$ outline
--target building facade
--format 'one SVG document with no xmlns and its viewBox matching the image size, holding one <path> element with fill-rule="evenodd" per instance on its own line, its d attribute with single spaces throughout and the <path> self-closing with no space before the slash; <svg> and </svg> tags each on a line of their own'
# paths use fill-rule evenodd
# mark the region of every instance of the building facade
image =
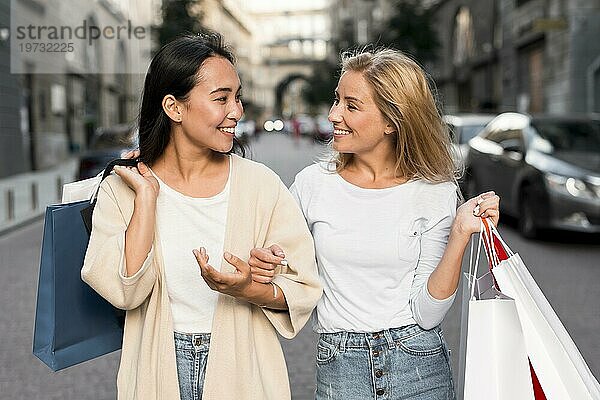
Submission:
<svg viewBox="0 0 600 400">
<path fill-rule="evenodd" d="M 600 40 L 600 3 L 596 0 L 444 0 L 434 5 L 438 36 L 442 44 L 438 60 L 432 72 L 441 94 L 447 112 L 516 111 L 531 113 L 600 113 Z"/>
<path fill-rule="evenodd" d="M 255 84 L 257 100 L 264 108 L 259 120 L 274 116 L 287 118 L 293 115 L 307 113 L 309 110 L 302 97 L 302 88 L 306 79 L 311 75 L 315 63 L 325 59 L 329 51 L 330 31 L 330 20 L 327 0 L 312 0 L 304 2 L 278 3 L 261 0 L 246 1 L 245 9 L 260 30 L 256 37 L 257 50 L 259 57 L 253 71 L 253 80 Z"/>
<path fill-rule="evenodd" d="M 18 105 L 18 122 L 14 121 L 14 111 L 10 112 L 11 116 L 2 115 L 1 148 L 2 154 L 10 152 L 5 144 L 14 142 L 14 137 L 21 137 L 22 149 L 19 157 L 23 159 L 20 168 L 11 170 L 4 168 L 0 171 L 0 177 L 31 169 L 38 170 L 58 164 L 74 153 L 85 150 L 88 146 L 96 128 L 132 123 L 136 118 L 143 77 L 151 56 L 151 26 L 156 20 L 158 8 L 153 3 L 140 0 L 100 0 L 96 1 L 56 0 L 12 0 L 9 7 L 3 5 L 3 19 L 8 11 L 11 15 L 5 26 L 10 26 L 12 49 L 6 47 L 4 41 L 0 47 L 9 56 L 1 60 L 10 60 L 10 69 L 3 69 L 0 74 L 2 110 L 15 105 L 14 100 L 9 103 L 4 91 L 12 91 Z M 51 43 L 54 50 L 68 44 L 74 51 L 40 51 L 42 43 Z M 128 27 L 140 28 L 140 40 L 126 33 Z M 103 34 L 95 40 L 91 39 L 91 27 L 99 27 Z"/>
<path fill-rule="evenodd" d="M 221 34 L 228 45 L 230 45 L 236 57 L 236 67 L 242 82 L 244 103 L 246 103 L 246 114 L 253 114 L 263 106 L 257 93 L 254 70 L 260 63 L 260 55 L 256 38 L 257 28 L 255 22 L 246 11 L 244 0 L 202 0 L 200 4 L 202 19 L 202 25 Z"/>
<path fill-rule="evenodd" d="M 0 44 L 0 178 L 28 170 L 29 166 L 28 158 L 27 131 L 21 128 L 22 119 L 21 112 L 24 98 L 20 85 L 19 77 L 10 73 L 10 44 L 8 39 L 10 22 L 10 7 L 8 2 L 0 2 L 0 9 Z"/>
</svg>

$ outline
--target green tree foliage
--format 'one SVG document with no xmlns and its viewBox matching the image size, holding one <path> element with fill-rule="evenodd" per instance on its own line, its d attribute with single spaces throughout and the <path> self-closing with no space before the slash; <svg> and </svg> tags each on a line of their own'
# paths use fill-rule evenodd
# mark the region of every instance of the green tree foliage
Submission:
<svg viewBox="0 0 600 400">
<path fill-rule="evenodd" d="M 205 31 L 202 25 L 202 15 L 200 11 L 200 4 L 201 0 L 164 0 L 161 8 L 162 22 L 156 29 L 159 45 L 162 46 L 183 34 L 190 34 L 201 33 Z"/>
<path fill-rule="evenodd" d="M 433 27 L 434 22 L 433 17 L 433 10 L 430 8 L 424 8 L 419 0 L 395 0 L 393 4 L 393 13 L 391 16 L 376 34 L 378 44 L 397 49 L 408 53 L 418 61 L 424 63 L 436 60 L 436 52 L 440 45 L 436 32 Z"/>
</svg>

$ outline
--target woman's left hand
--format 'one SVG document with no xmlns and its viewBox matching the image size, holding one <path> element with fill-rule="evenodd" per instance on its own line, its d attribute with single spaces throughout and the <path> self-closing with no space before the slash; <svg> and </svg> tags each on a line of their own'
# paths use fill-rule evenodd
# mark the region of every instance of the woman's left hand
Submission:
<svg viewBox="0 0 600 400">
<path fill-rule="evenodd" d="M 481 218 L 489 218 L 494 225 L 497 226 L 500 214 L 499 207 L 500 198 L 492 190 L 481 194 L 467 201 L 458 208 L 456 217 L 453 224 L 453 228 L 462 234 L 469 235 L 480 231 L 481 223 Z"/>
<path fill-rule="evenodd" d="M 252 282 L 250 267 L 247 263 L 232 254 L 225 252 L 224 255 L 225 260 L 237 270 L 233 273 L 223 273 L 215 269 L 208 263 L 209 257 L 205 250 L 202 246 L 199 250 L 194 249 L 193 252 L 200 267 L 202 277 L 211 289 L 237 298 L 244 298 L 246 291 Z"/>
</svg>

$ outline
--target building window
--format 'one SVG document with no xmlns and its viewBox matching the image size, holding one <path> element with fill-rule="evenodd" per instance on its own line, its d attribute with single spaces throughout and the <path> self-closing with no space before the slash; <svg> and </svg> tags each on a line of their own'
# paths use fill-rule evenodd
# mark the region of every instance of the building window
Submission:
<svg viewBox="0 0 600 400">
<path fill-rule="evenodd" d="M 516 0 L 516 6 L 518 7 L 530 1 L 531 0 Z"/>
<path fill-rule="evenodd" d="M 522 112 L 537 113 L 544 111 L 544 101 L 543 78 L 544 69 L 543 60 L 544 55 L 543 48 L 543 42 L 520 50 L 519 53 L 519 74 L 518 87 L 518 110 Z"/>
<path fill-rule="evenodd" d="M 471 14 L 467 7 L 461 7 L 456 15 L 455 20 L 453 39 L 454 47 L 453 61 L 455 65 L 462 65 L 473 56 L 474 45 L 473 26 Z"/>
</svg>

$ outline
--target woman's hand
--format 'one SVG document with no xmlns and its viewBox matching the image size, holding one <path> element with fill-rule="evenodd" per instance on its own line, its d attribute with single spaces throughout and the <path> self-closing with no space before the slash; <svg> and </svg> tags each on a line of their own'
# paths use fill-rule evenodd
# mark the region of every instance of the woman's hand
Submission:
<svg viewBox="0 0 600 400">
<path fill-rule="evenodd" d="M 126 159 L 134 159 L 139 157 L 140 155 L 140 151 L 139 149 L 135 149 L 123 154 L 121 158 Z"/>
<path fill-rule="evenodd" d="M 225 251 L 224 256 L 225 260 L 237 270 L 233 273 L 223 273 L 215 269 L 208 263 L 209 257 L 205 249 L 202 247 L 198 250 L 194 248 L 193 253 L 200 267 L 202 277 L 211 289 L 237 298 L 247 298 L 247 292 L 252 282 L 252 278 L 249 265 L 237 257 Z"/>
<path fill-rule="evenodd" d="M 465 235 L 469 235 L 480 231 L 481 223 L 480 218 L 489 218 L 496 227 L 498 223 L 500 214 L 499 207 L 500 198 L 493 191 L 489 191 L 473 198 L 468 200 L 458 208 L 456 217 L 454 221 L 452 229 L 461 234 Z"/>
<path fill-rule="evenodd" d="M 274 244 L 267 248 L 255 248 L 250 251 L 250 257 L 248 263 L 251 268 L 252 279 L 256 282 L 261 283 L 269 283 L 272 281 L 275 274 L 275 268 L 280 265 L 287 265 L 287 260 L 285 260 L 285 254 L 281 248 L 278 245 Z"/>
<path fill-rule="evenodd" d="M 159 191 L 159 184 L 156 178 L 152 174 L 150 170 L 143 162 L 139 162 L 136 167 L 115 166 L 113 169 L 118 176 L 136 193 L 136 196 L 147 196 L 154 200 L 157 198 Z"/>
</svg>

